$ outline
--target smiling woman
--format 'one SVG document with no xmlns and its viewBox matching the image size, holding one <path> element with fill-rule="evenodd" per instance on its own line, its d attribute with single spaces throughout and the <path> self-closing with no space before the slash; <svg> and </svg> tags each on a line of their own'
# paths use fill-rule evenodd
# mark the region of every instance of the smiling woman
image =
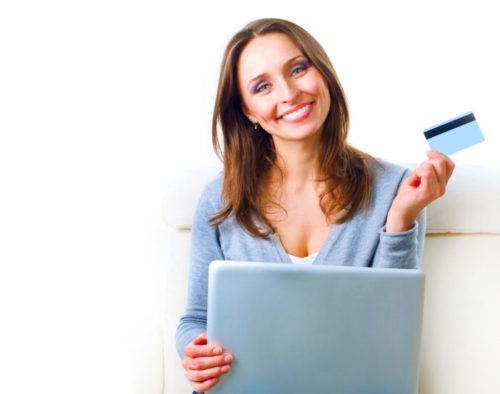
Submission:
<svg viewBox="0 0 500 394">
<path fill-rule="evenodd" d="M 187 307 L 177 330 L 177 348 L 191 385 L 198 392 L 211 389 L 222 374 L 230 373 L 232 356 L 219 346 L 207 344 L 206 332 L 208 266 L 214 260 L 351 265 L 366 267 L 418 268 L 421 261 L 425 228 L 425 207 L 443 194 L 454 165 L 445 155 L 431 151 L 428 159 L 413 171 L 375 158 L 347 144 L 349 120 L 346 98 L 333 66 L 320 44 L 301 27 L 282 19 L 260 19 L 249 24 L 234 36 L 227 46 L 223 59 L 212 123 L 213 146 L 224 164 L 224 172 L 207 185 L 201 197 L 193 220 L 189 292 Z"/>
<path fill-rule="evenodd" d="M 238 82 L 243 101 L 242 111 L 253 124 L 258 124 L 272 136 L 275 144 L 283 145 L 286 140 L 308 139 L 315 137 L 320 131 L 330 109 L 330 97 L 326 83 L 319 71 L 307 60 L 300 49 L 287 35 L 280 33 L 270 33 L 254 39 L 246 46 L 241 55 L 238 64 Z"/>
<path fill-rule="evenodd" d="M 310 192 L 310 206 L 317 219 L 315 225 L 317 242 L 324 240 L 329 224 L 343 222 L 369 201 L 371 189 L 367 163 L 370 156 L 346 144 L 349 119 L 346 99 L 336 72 L 320 44 L 305 30 L 291 22 L 274 19 L 262 19 L 249 24 L 229 42 L 224 56 L 212 124 L 214 147 L 224 162 L 225 173 L 222 192 L 227 205 L 214 216 L 213 223 L 219 224 L 233 214 L 245 230 L 257 237 L 267 237 L 279 224 L 288 229 L 290 223 L 283 222 L 285 211 L 291 214 L 284 188 L 278 186 L 287 178 L 290 187 L 302 180 L 293 178 L 295 171 L 285 171 L 294 163 L 301 163 L 301 171 L 309 179 L 317 179 L 312 184 L 316 190 Z M 219 125 L 223 135 L 224 151 L 219 144 Z M 349 188 L 340 186 L 349 182 Z M 286 235 L 278 231 L 283 239 Z M 265 225 L 257 224 L 256 219 Z"/>
</svg>

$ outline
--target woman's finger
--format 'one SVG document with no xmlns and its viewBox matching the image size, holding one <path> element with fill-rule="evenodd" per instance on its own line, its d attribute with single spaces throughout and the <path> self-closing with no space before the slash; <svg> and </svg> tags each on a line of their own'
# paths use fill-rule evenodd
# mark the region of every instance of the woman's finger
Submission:
<svg viewBox="0 0 500 394">
<path fill-rule="evenodd" d="M 223 366 L 219 366 L 207 369 L 199 370 L 187 370 L 185 374 L 188 379 L 193 382 L 203 382 L 210 379 L 219 377 L 221 375 L 227 373 L 230 369 L 230 365 L 225 365 Z"/>
<path fill-rule="evenodd" d="M 446 155 L 434 150 L 431 150 L 427 152 L 427 156 L 431 159 L 440 159 L 444 160 L 446 166 L 447 174 L 447 178 L 448 180 L 451 176 L 455 167 L 455 163 Z"/>
<path fill-rule="evenodd" d="M 425 203 L 427 204 L 440 196 L 441 190 L 438 181 L 438 176 L 434 167 L 429 162 L 425 162 L 415 169 L 416 176 L 420 177 L 420 183 L 419 190 Z"/>
<path fill-rule="evenodd" d="M 185 358 L 182 364 L 186 370 L 203 370 L 215 367 L 224 366 L 230 364 L 232 361 L 232 357 L 228 352 L 220 356 L 210 357 L 201 357 L 195 358 L 185 357 Z"/>
<path fill-rule="evenodd" d="M 415 171 L 414 170 L 406 180 L 406 182 L 409 186 L 413 187 L 417 187 L 419 186 L 421 181 L 419 176 L 417 175 Z"/>
<path fill-rule="evenodd" d="M 201 333 L 195 338 L 193 342 L 189 344 L 183 349 L 185 356 L 192 358 L 207 356 L 212 355 L 216 355 L 222 353 L 222 348 L 217 345 L 207 345 L 207 337 L 206 333 Z"/>
<path fill-rule="evenodd" d="M 437 182 L 440 186 L 440 188 L 444 192 L 448 179 L 448 171 L 447 167 L 446 162 L 445 160 L 441 158 L 436 158 L 438 159 L 432 159 L 428 160 L 428 161 L 433 168 L 437 176 Z"/>
<path fill-rule="evenodd" d="M 196 392 L 201 393 L 207 391 L 213 387 L 218 383 L 219 379 L 220 378 L 213 378 L 203 382 L 192 382 L 191 384 L 193 388 Z"/>
<path fill-rule="evenodd" d="M 202 345 L 207 344 L 207 337 L 206 333 L 202 333 L 192 342 L 196 345 Z"/>
<path fill-rule="evenodd" d="M 447 156 L 435 151 L 429 151 L 428 154 L 429 160 L 428 160 L 435 169 L 438 176 L 438 180 L 440 192 L 440 196 L 444 195 L 448 181 L 451 176 L 454 169 L 454 163 Z"/>
<path fill-rule="evenodd" d="M 210 356 L 219 355 L 222 353 L 222 348 L 218 345 L 196 345 L 193 343 L 187 345 L 184 349 L 184 355 L 193 358 Z"/>
</svg>

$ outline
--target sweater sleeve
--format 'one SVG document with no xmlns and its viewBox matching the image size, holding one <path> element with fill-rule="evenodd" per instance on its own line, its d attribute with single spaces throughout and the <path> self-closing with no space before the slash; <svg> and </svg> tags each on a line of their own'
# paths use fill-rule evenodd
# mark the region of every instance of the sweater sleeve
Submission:
<svg viewBox="0 0 500 394">
<path fill-rule="evenodd" d="M 373 267 L 386 268 L 401 268 L 420 269 L 423 252 L 426 226 L 426 209 L 423 209 L 418 216 L 412 228 L 406 231 L 397 233 L 387 233 L 385 224 L 379 231 L 379 242 L 373 260 Z M 411 174 L 410 170 L 406 170 L 401 182 Z"/>
<path fill-rule="evenodd" d="M 224 259 L 219 240 L 219 231 L 217 227 L 212 227 L 209 222 L 210 218 L 217 210 L 210 198 L 209 190 L 207 186 L 202 194 L 200 198 L 194 215 L 191 236 L 190 268 L 189 273 L 187 303 L 185 312 L 181 318 L 176 333 L 176 348 L 181 359 L 185 358 L 183 348 L 190 343 L 200 334 L 206 332 L 207 316 L 208 270 L 209 264 L 214 260 L 222 260 Z"/>
</svg>

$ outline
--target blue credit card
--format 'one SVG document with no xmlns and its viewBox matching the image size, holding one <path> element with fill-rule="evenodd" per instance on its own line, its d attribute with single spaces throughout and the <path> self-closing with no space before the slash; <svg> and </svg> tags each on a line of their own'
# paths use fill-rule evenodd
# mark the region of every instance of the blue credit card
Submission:
<svg viewBox="0 0 500 394">
<path fill-rule="evenodd" d="M 484 141 L 484 138 L 472 112 L 469 112 L 425 130 L 424 134 L 428 142 L 431 149 L 438 151 L 446 155 L 450 155 L 464 149 Z"/>
</svg>

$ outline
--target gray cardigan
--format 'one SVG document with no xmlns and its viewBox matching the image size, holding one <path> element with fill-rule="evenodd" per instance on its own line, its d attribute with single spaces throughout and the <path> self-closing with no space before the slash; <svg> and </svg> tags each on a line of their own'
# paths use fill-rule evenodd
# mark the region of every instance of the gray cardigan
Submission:
<svg viewBox="0 0 500 394">
<path fill-rule="evenodd" d="M 414 225 L 410 230 L 399 233 L 385 233 L 385 225 L 388 211 L 402 181 L 410 175 L 411 170 L 380 160 L 379 161 L 384 167 L 371 163 L 372 185 L 372 197 L 368 212 L 360 210 L 350 219 L 342 224 L 332 225 L 326 240 L 312 264 L 324 264 L 352 266 L 402 268 L 420 268 L 425 232 L 425 209 L 418 217 Z M 208 269 L 209 264 L 214 260 L 230 260 L 292 263 L 281 243 L 278 234 L 274 233 L 268 240 L 255 238 L 246 233 L 233 216 L 217 227 L 210 227 L 209 222 L 210 216 L 222 208 L 221 190 L 223 177 L 222 172 L 206 186 L 200 198 L 194 215 L 191 238 L 191 254 L 187 306 L 176 332 L 176 345 L 180 358 L 184 358 L 183 348 L 190 343 L 201 333 L 206 332 Z"/>
</svg>

